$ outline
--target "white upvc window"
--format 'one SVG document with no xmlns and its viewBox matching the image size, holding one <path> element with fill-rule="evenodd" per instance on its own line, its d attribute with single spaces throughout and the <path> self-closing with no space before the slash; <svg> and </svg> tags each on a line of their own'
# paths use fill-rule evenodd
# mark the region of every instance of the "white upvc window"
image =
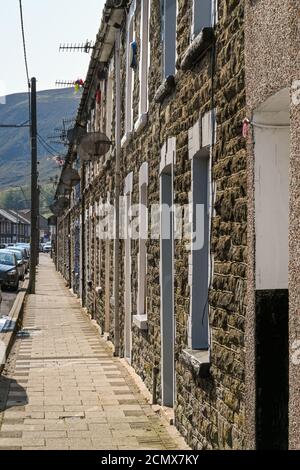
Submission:
<svg viewBox="0 0 300 470">
<path fill-rule="evenodd" d="M 188 347 L 193 350 L 208 350 L 210 346 L 209 329 L 209 302 L 208 297 L 209 293 L 210 281 L 213 269 L 213 258 L 210 252 L 211 223 L 213 202 L 213 184 L 211 176 L 212 154 L 212 147 L 216 140 L 216 133 L 215 110 L 208 112 L 201 117 L 189 131 L 189 158 L 191 161 L 191 192 L 190 207 L 191 237 L 191 251 L 189 259 L 190 310 L 188 334 Z"/>
<path fill-rule="evenodd" d="M 191 37 L 192 41 L 205 27 L 212 27 L 216 24 L 218 19 L 217 15 L 218 7 L 218 0 L 193 0 L 192 11 L 192 18 Z"/>
<path fill-rule="evenodd" d="M 114 91 L 114 87 L 113 78 L 114 66 L 113 68 L 114 63 L 111 59 L 108 70 L 108 75 L 106 83 L 106 133 L 107 137 L 111 140 L 112 138 L 112 134 L 113 130 L 112 126 L 113 116 L 113 111 Z"/>
<path fill-rule="evenodd" d="M 146 283 L 147 261 L 147 253 L 146 246 L 148 227 L 147 195 L 148 179 L 148 165 L 145 161 L 141 167 L 139 177 L 139 194 L 140 202 L 139 225 L 139 244 L 138 267 L 138 302 L 137 309 L 139 315 L 146 315 Z"/>
<path fill-rule="evenodd" d="M 177 0 L 161 0 L 161 28 L 163 51 L 162 64 L 163 78 L 166 78 L 171 75 L 175 75 L 176 69 L 176 35 L 177 13 Z"/>
<path fill-rule="evenodd" d="M 150 54 L 150 20 L 151 0 L 141 0 L 141 17 L 140 36 L 141 40 L 140 51 L 139 78 L 140 85 L 139 96 L 139 117 L 135 125 L 135 130 L 139 130 L 146 124 L 147 120 L 147 116 L 149 104 L 148 97 L 148 82 L 149 76 Z"/>
<path fill-rule="evenodd" d="M 134 0 L 131 4 L 127 19 L 127 29 L 126 52 L 126 74 L 125 107 L 125 133 L 122 140 L 122 145 L 125 145 L 130 139 L 133 129 L 133 98 L 134 76 L 134 71 L 131 65 L 132 59 L 132 44 L 135 39 L 134 21 L 136 6 L 136 0 Z"/>
<path fill-rule="evenodd" d="M 140 168 L 139 177 L 139 242 L 138 265 L 138 283 L 137 306 L 137 313 L 133 318 L 133 323 L 141 329 L 147 329 L 147 289 L 146 285 L 147 267 L 147 246 L 146 246 L 148 235 L 148 163 L 144 162 Z"/>
</svg>

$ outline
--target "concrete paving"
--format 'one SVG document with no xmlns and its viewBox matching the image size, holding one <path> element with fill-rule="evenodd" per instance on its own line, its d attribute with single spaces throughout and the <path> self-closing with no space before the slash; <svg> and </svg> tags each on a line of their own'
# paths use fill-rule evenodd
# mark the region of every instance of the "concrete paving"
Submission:
<svg viewBox="0 0 300 470">
<path fill-rule="evenodd" d="M 58 449 L 129 450 L 141 449 L 148 450 L 174 450 L 187 448 L 175 427 L 169 425 L 155 412 L 141 393 L 133 379 L 119 359 L 113 357 L 111 351 L 84 314 L 77 299 L 70 293 L 61 277 L 55 270 L 52 262 L 48 255 L 41 255 L 37 281 L 37 294 L 29 296 L 26 304 L 23 329 L 18 336 L 0 380 L 0 450 Z"/>
</svg>

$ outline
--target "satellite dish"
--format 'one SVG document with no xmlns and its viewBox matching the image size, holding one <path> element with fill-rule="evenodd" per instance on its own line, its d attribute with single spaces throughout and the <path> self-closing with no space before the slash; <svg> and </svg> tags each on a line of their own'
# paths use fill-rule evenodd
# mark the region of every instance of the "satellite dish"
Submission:
<svg viewBox="0 0 300 470">
<path fill-rule="evenodd" d="M 80 181 L 80 177 L 77 171 L 71 167 L 66 167 L 62 172 L 61 176 L 61 180 L 64 185 L 71 186 L 76 186 Z"/>
<path fill-rule="evenodd" d="M 77 143 L 78 139 L 87 133 L 85 128 L 78 125 L 75 125 L 73 128 L 68 130 L 67 133 L 67 138 L 70 144 L 72 144 Z"/>
<path fill-rule="evenodd" d="M 69 207 L 69 202 L 68 198 L 64 197 L 62 197 L 54 201 L 54 202 L 50 207 L 50 208 L 54 215 L 58 216 L 62 215 L 65 210 Z"/>
<path fill-rule="evenodd" d="M 94 160 L 101 156 L 105 155 L 109 150 L 111 146 L 111 142 L 107 136 L 103 133 L 99 132 L 92 132 L 94 133 L 89 133 L 81 137 L 79 141 L 79 145 L 78 150 L 79 154 L 83 160 Z"/>
<path fill-rule="evenodd" d="M 64 196 L 66 191 L 71 188 L 66 187 L 68 186 L 64 184 L 63 184 L 61 180 L 57 188 L 57 195 L 60 196 Z"/>
</svg>

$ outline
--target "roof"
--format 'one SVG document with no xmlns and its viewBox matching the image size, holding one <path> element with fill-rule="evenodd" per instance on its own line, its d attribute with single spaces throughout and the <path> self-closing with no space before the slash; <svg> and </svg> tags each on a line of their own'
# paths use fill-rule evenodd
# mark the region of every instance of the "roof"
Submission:
<svg viewBox="0 0 300 470">
<path fill-rule="evenodd" d="M 26 214 L 23 214 L 19 212 L 21 211 L 13 210 L 9 210 L 9 212 L 13 214 L 13 215 L 17 217 L 18 223 L 30 224 L 31 222 L 26 216 Z"/>
<path fill-rule="evenodd" d="M 19 211 L 18 212 L 21 216 L 21 217 L 27 221 L 27 223 L 31 224 L 31 210 L 29 209 L 25 210 Z M 46 218 L 44 216 L 40 215 L 39 216 L 39 223 L 40 229 L 48 229 L 48 222 Z"/>
<path fill-rule="evenodd" d="M 0 216 L 4 217 L 5 218 L 11 222 L 16 224 L 21 223 L 26 224 L 30 224 L 30 221 L 22 214 L 21 214 L 17 211 L 12 210 L 8 209 L 4 209 L 0 208 Z"/>
<path fill-rule="evenodd" d="M 103 10 L 101 24 L 96 39 L 90 62 L 76 119 L 76 124 L 80 126 L 86 126 L 88 118 L 89 105 L 95 98 L 95 94 L 97 83 L 95 79 L 97 76 L 97 71 L 107 63 L 111 56 L 114 47 L 116 26 L 121 26 L 125 17 L 125 9 L 131 2 L 131 0 L 106 0 Z M 71 162 L 74 154 L 74 145 L 70 143 L 62 172 L 67 165 Z M 54 198 L 56 199 L 58 195 L 58 189 L 61 178 L 60 178 Z"/>
<path fill-rule="evenodd" d="M 4 209 L 1 209 L 0 207 L 0 216 L 1 216 L 5 218 L 11 222 L 13 223 L 17 223 L 18 222 L 16 216 L 12 215 L 8 210 Z"/>
</svg>

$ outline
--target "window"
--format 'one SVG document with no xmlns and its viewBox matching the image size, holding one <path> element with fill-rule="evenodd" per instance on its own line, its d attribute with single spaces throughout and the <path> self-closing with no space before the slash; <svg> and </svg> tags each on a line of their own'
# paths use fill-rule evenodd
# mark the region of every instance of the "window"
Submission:
<svg viewBox="0 0 300 470">
<path fill-rule="evenodd" d="M 192 159 L 192 223 L 191 262 L 191 301 L 190 314 L 189 337 L 189 346 L 193 349 L 208 349 L 209 345 L 208 330 L 208 300 L 209 278 L 209 199 L 210 192 L 209 187 L 209 150 L 206 155 L 196 156 Z"/>
<path fill-rule="evenodd" d="M 136 6 L 136 2 L 134 0 L 130 8 L 127 21 L 127 38 L 126 45 L 127 43 L 126 64 L 126 96 L 125 103 L 126 101 L 125 112 L 125 134 L 122 140 L 123 146 L 129 139 L 133 129 L 133 95 L 134 75 L 134 71 L 132 67 L 132 45 L 135 39 L 134 22 L 134 18 Z"/>
<path fill-rule="evenodd" d="M 162 65 L 163 74 L 163 78 L 166 78 L 171 75 L 175 75 L 176 53 L 176 33 L 177 11 L 177 0 L 161 0 L 161 29 L 163 50 Z"/>
<path fill-rule="evenodd" d="M 210 253 L 210 225 L 212 213 L 212 209 L 213 185 L 211 175 L 211 151 L 212 145 L 216 140 L 216 123 L 215 119 L 216 111 L 212 110 L 203 115 L 189 131 L 189 157 L 191 161 L 192 174 L 191 191 L 190 217 L 191 225 L 191 250 L 189 261 L 190 307 L 190 312 L 188 334 L 188 347 L 193 350 L 209 350 L 209 305 L 208 298 L 213 259 Z"/>
<path fill-rule="evenodd" d="M 139 118 L 135 125 L 135 129 L 140 129 L 141 126 L 146 123 L 147 118 L 148 106 L 148 81 L 150 58 L 150 43 L 149 39 L 150 17 L 150 0 L 141 0 L 141 27 L 140 31 L 141 43 L 139 75 L 140 88 L 139 95 Z"/>
<path fill-rule="evenodd" d="M 112 137 L 113 127 L 112 128 L 113 120 L 113 101 L 114 97 L 113 78 L 113 60 L 111 60 L 109 66 L 108 73 L 108 77 L 106 83 L 106 134 L 107 136 L 111 141 Z"/>
<path fill-rule="evenodd" d="M 193 0 L 192 15 L 192 20 L 191 37 L 192 41 L 205 27 L 212 27 L 217 21 L 217 6 L 218 0 Z"/>
<path fill-rule="evenodd" d="M 146 304 L 147 292 L 146 286 L 147 264 L 147 247 L 146 247 L 148 231 L 148 219 L 147 196 L 148 178 L 148 163 L 144 162 L 140 168 L 139 177 L 139 202 L 140 206 L 139 211 L 139 242 L 138 265 L 138 284 L 137 307 L 137 315 L 134 319 L 134 323 L 142 329 L 146 329 L 147 325 L 147 308 Z"/>
</svg>

